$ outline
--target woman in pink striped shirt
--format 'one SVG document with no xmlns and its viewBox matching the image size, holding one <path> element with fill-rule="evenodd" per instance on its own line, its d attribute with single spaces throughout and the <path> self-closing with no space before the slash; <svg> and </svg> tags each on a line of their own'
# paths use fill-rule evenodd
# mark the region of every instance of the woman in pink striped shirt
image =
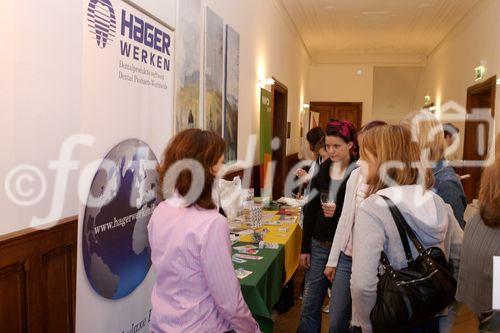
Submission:
<svg viewBox="0 0 500 333">
<path fill-rule="evenodd" d="M 258 325 L 252 316 L 242 296 L 239 283 L 236 277 L 231 259 L 231 245 L 226 219 L 218 213 L 212 199 L 212 189 L 215 177 L 224 162 L 225 142 L 221 137 L 214 133 L 197 129 L 189 129 L 178 134 L 172 139 L 165 150 L 162 163 L 158 168 L 162 192 L 167 199 L 158 205 L 152 216 L 148 227 L 152 261 L 156 274 L 156 281 L 151 295 L 152 311 L 150 328 L 151 332 L 186 333 L 211 332 L 215 333 L 230 332 L 260 332 Z M 179 167 L 178 161 L 185 164 Z M 193 190 L 197 195 L 192 195 Z"/>
</svg>

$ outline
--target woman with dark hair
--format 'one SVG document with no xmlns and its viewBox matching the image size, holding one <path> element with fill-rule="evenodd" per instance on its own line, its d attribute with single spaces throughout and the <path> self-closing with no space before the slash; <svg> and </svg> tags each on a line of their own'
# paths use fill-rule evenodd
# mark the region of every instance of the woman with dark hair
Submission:
<svg viewBox="0 0 500 333">
<path fill-rule="evenodd" d="M 333 120 L 326 126 L 325 146 L 330 158 L 322 163 L 318 173 L 311 182 L 311 198 L 304 208 L 304 223 L 301 256 L 301 265 L 307 269 L 300 322 L 298 332 L 304 332 L 311 333 L 320 332 L 321 326 L 321 311 L 322 303 L 330 283 L 323 273 L 326 265 L 339 219 L 343 208 L 346 185 L 351 173 L 356 167 L 356 161 L 358 157 L 358 148 L 356 131 L 350 122 L 343 120 Z"/>
<path fill-rule="evenodd" d="M 261 332 L 243 299 L 231 260 L 231 244 L 226 219 L 218 213 L 212 199 L 212 189 L 214 181 L 224 161 L 225 143 L 221 137 L 212 132 L 195 129 L 189 129 L 178 134 L 171 140 L 164 153 L 163 160 L 158 168 L 161 188 L 164 194 L 174 192 L 155 209 L 148 226 L 152 264 L 157 274 L 151 297 L 152 307 L 150 332 L 217 332 Z M 169 176 L 169 170 L 179 161 L 190 162 L 185 165 L 198 165 L 197 170 L 203 172 L 204 183 L 196 183 L 196 172 L 187 170 L 181 171 L 171 189 L 165 189 Z M 188 202 L 186 198 L 192 186 L 201 186 L 201 194 L 192 202 Z"/>
<path fill-rule="evenodd" d="M 301 194 L 308 195 L 310 188 L 310 182 L 314 176 L 319 172 L 319 166 L 329 157 L 325 149 L 325 133 L 321 127 L 315 127 L 308 132 L 306 136 L 306 140 L 308 141 L 309 147 L 312 154 L 313 161 L 309 168 L 305 168 L 297 170 L 297 175 L 301 180 L 302 184 L 298 191 L 300 195 Z M 301 188 L 305 188 L 304 192 Z"/>
</svg>

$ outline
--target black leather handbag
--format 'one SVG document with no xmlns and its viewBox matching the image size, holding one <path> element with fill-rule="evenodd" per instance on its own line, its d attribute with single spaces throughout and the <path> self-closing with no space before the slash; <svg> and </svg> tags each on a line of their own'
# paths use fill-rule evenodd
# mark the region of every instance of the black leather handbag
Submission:
<svg viewBox="0 0 500 333">
<path fill-rule="evenodd" d="M 381 253 L 381 264 L 385 271 L 384 275 L 379 274 L 376 303 L 370 315 L 373 331 L 377 333 L 396 333 L 403 332 L 433 318 L 453 302 L 457 284 L 449 268 L 448 262 L 442 250 L 438 247 L 424 248 L 411 228 L 407 223 L 399 210 L 389 198 L 382 196 L 388 205 L 400 236 L 408 263 L 408 267 L 398 270 L 393 269 L 385 253 Z M 408 239 L 412 241 L 419 254 L 417 258 L 413 259 Z"/>
</svg>

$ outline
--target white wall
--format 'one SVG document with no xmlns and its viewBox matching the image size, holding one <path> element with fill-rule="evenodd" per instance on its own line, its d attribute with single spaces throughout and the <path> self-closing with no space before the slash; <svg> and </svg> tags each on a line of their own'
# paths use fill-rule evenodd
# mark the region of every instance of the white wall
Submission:
<svg viewBox="0 0 500 333">
<path fill-rule="evenodd" d="M 254 134 L 259 135 L 260 125 L 260 89 L 258 85 L 259 79 L 274 77 L 288 87 L 288 121 L 292 121 L 291 138 L 287 143 L 287 154 L 297 153 L 300 148 L 300 125 L 299 112 L 303 101 L 307 101 L 308 73 L 310 58 L 297 32 L 280 4 L 274 0 L 204 0 L 208 6 L 224 19 L 225 23 L 231 25 L 240 35 L 240 71 L 239 94 L 239 112 L 238 159 L 245 159 L 249 135 Z M 259 163 L 259 156 L 257 152 L 254 162 Z"/>
<path fill-rule="evenodd" d="M 19 165 L 28 164 L 38 168 L 46 180 L 47 188 L 46 195 L 36 204 L 25 207 L 12 202 L 4 189 L 0 190 L 0 208 L 3 218 L 0 224 L 0 235 L 26 228 L 33 216 L 46 217 L 50 209 L 56 172 L 48 169 L 50 160 L 57 160 L 62 143 L 70 136 L 91 128 L 91 120 L 100 118 L 98 110 L 93 114 L 81 114 L 82 68 L 82 28 L 82 15 L 86 2 L 79 2 L 68 6 L 67 1 L 57 0 L 46 2 L 30 0 L 22 2 L 5 2 L 0 13 L 0 36 L 5 46 L 0 54 L 3 72 L 0 88 L 3 108 L 0 114 L 0 137 L 5 144 L 1 152 L 0 179 L 5 180 L 9 172 Z M 298 35 L 285 12 L 275 0 L 202 0 L 203 5 L 207 4 L 238 32 L 241 38 L 239 116 L 239 159 L 245 158 L 249 134 L 259 134 L 259 78 L 274 76 L 288 87 L 288 118 L 292 123 L 292 139 L 288 140 L 287 154 L 298 152 L 300 147 L 299 128 L 300 107 L 307 99 L 309 57 Z M 150 0 L 134 0 L 134 2 L 175 29 L 175 2 L 180 0 L 154 1 Z M 61 217 L 78 214 L 77 182 L 79 173 L 71 170 Z M 136 135 L 136 130 L 109 126 L 108 133 L 96 138 L 96 147 L 101 147 L 98 142 L 106 142 L 113 138 L 124 138 Z M 39 181 L 25 178 L 20 185 L 21 192 L 26 192 L 33 186 L 36 193 L 41 187 Z M 72 156 L 76 159 L 82 155 L 86 161 L 92 159 L 87 148 L 76 147 Z M 120 110 L 106 110 L 117 118 L 121 118 Z M 127 115 L 133 118 L 148 118 L 148 115 Z M 165 143 L 148 142 L 154 147 Z M 257 153 L 253 162 L 259 163 Z M 140 114 L 145 110 L 136 110 Z"/>
<path fill-rule="evenodd" d="M 69 136 L 80 132 L 80 104 L 82 37 L 82 3 L 78 1 L 69 5 L 65 0 L 54 0 L 46 2 L 33 0 L 20 2 L 12 1 L 2 1 L 0 38 L 3 44 L 0 54 L 3 72 L 0 88 L 2 107 L 0 114 L 0 137 L 4 145 L 0 151 L 0 177 L 3 186 L 9 172 L 21 165 L 31 165 L 39 169 L 46 180 L 47 187 L 46 194 L 37 204 L 29 206 L 20 206 L 13 203 L 2 186 L 0 192 L 0 209 L 2 213 L 2 220 L 0 224 L 0 235 L 5 233 L 26 227 L 33 216 L 46 217 L 52 201 L 52 191 L 56 173 L 48 169 L 50 160 L 57 160 L 62 142 Z M 36 197 L 42 188 L 40 179 L 31 172 L 21 171 L 33 176 L 32 180 L 25 178 L 20 184 L 20 193 L 16 188 L 14 180 L 9 186 L 16 197 L 24 200 Z M 74 171 L 70 176 L 63 214 L 68 216 L 77 214 L 76 185 L 77 176 Z M 30 195 L 23 196 L 21 192 L 30 191 L 35 191 Z M 78 157 L 78 149 L 73 152 L 73 157 Z"/>
<path fill-rule="evenodd" d="M 373 119 L 382 120 L 394 124 L 399 123 L 409 112 L 413 111 L 416 92 L 422 67 L 374 67 L 373 95 Z"/>
<path fill-rule="evenodd" d="M 482 64 L 487 67 L 486 78 L 499 74 L 500 70 L 499 52 L 500 48 L 500 1 L 492 0 L 484 0 L 479 2 L 428 57 L 427 65 L 423 71 L 414 103 L 415 108 L 422 106 L 425 95 L 429 95 L 436 105 L 443 105 L 449 101 L 453 101 L 464 107 L 466 106 L 466 97 L 467 88 L 477 83 L 474 79 L 474 68 Z M 497 89 L 496 118 L 496 130 L 500 130 L 500 112 L 499 108 L 500 93 Z M 458 122 L 458 126 L 461 130 L 461 137 L 463 142 L 463 123 Z M 460 153 L 464 150 L 462 145 Z"/>
<path fill-rule="evenodd" d="M 372 119 L 373 88 L 373 65 L 361 64 L 314 64 L 310 66 L 309 91 L 310 101 L 323 102 L 363 102 L 363 108 L 362 123 L 366 123 Z M 359 69 L 363 71 L 362 75 L 356 74 Z"/>
<path fill-rule="evenodd" d="M 156 0 L 126 0 L 131 2 L 149 13 L 153 15 L 158 19 L 172 28 L 176 27 L 175 26 L 176 20 L 176 0 L 164 0 L 160 1 Z"/>
</svg>

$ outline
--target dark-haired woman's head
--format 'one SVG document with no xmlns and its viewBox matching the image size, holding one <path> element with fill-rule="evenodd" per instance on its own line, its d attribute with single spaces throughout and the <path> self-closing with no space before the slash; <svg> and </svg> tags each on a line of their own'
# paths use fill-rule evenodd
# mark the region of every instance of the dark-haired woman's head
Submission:
<svg viewBox="0 0 500 333">
<path fill-rule="evenodd" d="M 325 145 L 328 154 L 331 160 L 334 162 L 350 161 L 358 158 L 358 151 L 359 151 L 356 131 L 352 123 L 346 120 L 334 120 L 329 122 L 326 128 Z"/>
<path fill-rule="evenodd" d="M 186 196 L 192 187 L 200 187 L 193 190 L 201 192 L 195 199 L 187 201 L 192 205 L 196 205 L 202 208 L 208 209 L 212 209 L 216 207 L 212 199 L 212 190 L 215 178 L 223 164 L 225 148 L 225 141 L 217 134 L 213 132 L 196 129 L 189 129 L 179 133 L 171 139 L 163 154 L 163 159 L 158 168 L 160 179 L 160 188 L 163 196 L 174 191 L 182 196 Z M 173 188 L 165 189 L 165 185 L 173 181 L 172 176 L 177 178 L 174 185 L 172 183 Z M 203 182 L 198 182 L 196 176 L 203 178 Z M 193 175 L 193 169 L 195 173 L 198 171 L 199 175 Z M 175 172 L 176 169 L 181 170 L 179 173 Z"/>
<path fill-rule="evenodd" d="M 321 127 L 315 127 L 310 130 L 306 135 L 306 139 L 308 142 L 310 150 L 314 155 L 314 159 L 318 157 L 318 155 L 326 155 L 325 146 L 325 133 Z"/>
</svg>

